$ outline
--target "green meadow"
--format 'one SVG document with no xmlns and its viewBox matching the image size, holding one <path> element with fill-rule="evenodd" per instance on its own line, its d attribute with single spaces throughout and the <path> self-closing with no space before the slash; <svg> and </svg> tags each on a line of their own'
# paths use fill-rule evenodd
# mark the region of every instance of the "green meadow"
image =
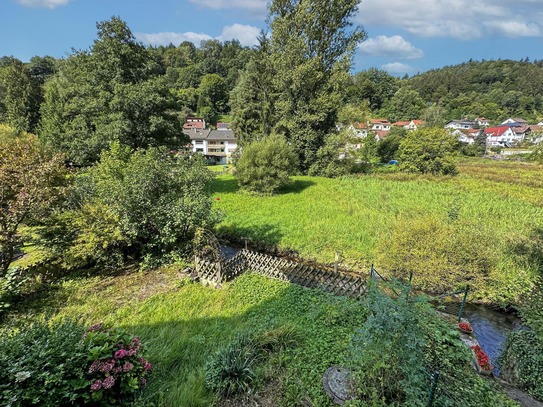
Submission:
<svg viewBox="0 0 543 407">
<path fill-rule="evenodd" d="M 217 175 L 213 185 L 216 208 L 224 212 L 224 218 L 218 227 L 218 234 L 240 243 L 247 239 L 250 245 L 267 247 L 295 253 L 304 258 L 326 263 L 333 262 L 337 252 L 345 266 L 366 272 L 371 265 L 391 276 L 404 277 L 413 272 L 415 282 L 425 290 L 439 292 L 454 289 L 469 282 L 474 288 L 474 298 L 494 302 L 514 302 L 519 294 L 528 288 L 541 265 L 540 254 L 543 247 L 543 182 L 541 165 L 475 159 L 460 162 L 458 176 L 435 177 L 400 174 L 364 175 L 333 179 L 303 176 L 293 177 L 293 184 L 274 196 L 257 196 L 241 193 L 233 175 Z"/>
</svg>

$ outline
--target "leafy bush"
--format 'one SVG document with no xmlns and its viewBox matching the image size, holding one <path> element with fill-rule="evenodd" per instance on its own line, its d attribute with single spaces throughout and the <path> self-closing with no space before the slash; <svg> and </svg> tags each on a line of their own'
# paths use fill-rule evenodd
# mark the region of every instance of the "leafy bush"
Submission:
<svg viewBox="0 0 543 407">
<path fill-rule="evenodd" d="M 267 194 L 271 194 L 290 182 L 290 177 L 296 170 L 297 162 L 297 158 L 291 147 L 282 136 L 272 135 L 261 140 L 250 143 L 243 147 L 242 154 L 236 164 L 236 175 L 242 188 L 248 191 L 253 192 Z"/>
<path fill-rule="evenodd" d="M 469 223 L 457 218 L 461 215 L 461 209 L 454 204 L 448 212 L 448 221 L 433 216 L 429 216 L 416 219 L 401 218 L 397 220 L 389 239 L 383 240 L 378 262 L 384 269 L 390 270 L 396 278 L 407 278 L 412 271 L 414 275 L 414 284 L 427 291 L 444 292 L 455 289 L 460 285 L 465 285 L 465 281 L 469 279 L 471 285 L 478 288 L 487 285 L 487 277 L 497 265 L 499 253 L 487 244 L 485 233 L 477 224 Z M 431 273 L 422 272 L 430 269 Z"/>
<path fill-rule="evenodd" d="M 90 384 L 91 400 L 102 405 L 115 404 L 126 399 L 137 390 L 145 386 L 147 380 L 146 376 L 152 368 L 151 364 L 143 357 L 143 351 L 139 337 L 133 337 L 123 330 L 119 329 L 108 329 L 99 324 L 89 328 L 84 335 L 84 341 L 89 347 L 89 358 L 92 362 L 88 368 L 86 377 Z"/>
<path fill-rule="evenodd" d="M 409 287 L 395 284 L 391 286 L 400 294 L 395 297 L 387 296 L 372 282 L 365 300 L 373 312 L 362 327 L 352 338 L 351 357 L 352 369 L 363 404 L 356 402 L 351 405 L 392 405 L 427 406 L 431 385 L 430 374 L 436 371 L 441 372 L 434 405 L 439 406 L 461 405 L 466 406 L 496 405 L 511 406 L 515 404 L 486 381 L 477 375 L 471 365 L 472 357 L 469 348 L 463 344 L 456 329 L 444 319 L 436 314 L 423 296 L 408 296 Z"/>
<path fill-rule="evenodd" d="M 55 325 L 49 325 L 45 323 L 38 323 L 29 328 L 11 335 L 0 336 L 0 363 L 2 367 L 0 371 L 0 405 L 9 406 L 49 406 L 80 405 L 84 403 L 88 384 L 85 376 L 89 353 L 91 345 L 81 340 L 85 329 L 78 324 L 71 322 L 63 322 Z"/>
<path fill-rule="evenodd" d="M 539 400 L 543 400 L 543 341 L 531 330 L 520 330 L 511 332 L 508 337 L 505 344 L 505 348 L 499 359 L 499 363 L 501 368 L 503 377 L 525 390 Z"/>
<path fill-rule="evenodd" d="M 64 258 L 65 267 L 83 266 L 94 264 L 105 266 L 119 265 L 127 258 L 144 259 L 147 265 L 154 265 L 186 254 L 197 227 L 212 226 L 218 219 L 218 214 L 212 210 L 209 187 L 212 177 L 201 158 L 176 158 L 154 149 L 132 153 L 128 148 L 114 143 L 110 150 L 103 153 L 100 162 L 78 177 L 70 198 L 71 207 L 56 218 L 51 228 L 46 229 L 48 243 Z"/>
<path fill-rule="evenodd" d="M 152 366 L 143 358 L 139 338 L 131 336 L 119 329 L 106 329 L 98 325 L 85 330 L 83 326 L 67 321 L 56 324 L 37 323 L 23 331 L 0 336 L 0 362 L 3 367 L 0 371 L 0 404 L 8 406 L 43 406 L 92 405 L 107 406 L 125 402 L 134 392 L 145 384 L 147 374 Z"/>
<path fill-rule="evenodd" d="M 442 174 L 456 174 L 457 172 L 453 153 L 457 146 L 457 140 L 444 129 L 434 128 L 425 128 L 410 132 L 401 140 L 398 155 L 401 163 L 400 166 L 403 171 L 414 173 L 433 174 L 437 175 Z"/>
<path fill-rule="evenodd" d="M 391 298 L 380 291 L 376 284 L 371 283 L 365 300 L 372 313 L 361 328 L 352 336 L 352 344 L 351 361 L 358 389 L 362 397 L 368 402 L 389 404 L 398 403 L 406 403 L 406 405 L 418 405 L 425 392 L 427 377 L 424 364 L 424 334 L 421 328 L 421 313 L 428 305 L 417 299 L 410 301 L 404 287 L 404 293 L 396 299 Z"/>
</svg>

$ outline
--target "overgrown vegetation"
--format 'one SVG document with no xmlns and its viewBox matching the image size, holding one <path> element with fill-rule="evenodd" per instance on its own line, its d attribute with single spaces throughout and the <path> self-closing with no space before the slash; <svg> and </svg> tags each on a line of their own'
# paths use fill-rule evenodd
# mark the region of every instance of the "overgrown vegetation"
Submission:
<svg viewBox="0 0 543 407">
<path fill-rule="evenodd" d="M 469 281 L 477 298 L 498 303 L 519 302 L 523 292 L 529 291 L 540 271 L 540 262 L 536 254 L 539 242 L 536 236 L 542 214 L 540 203 L 543 199 L 539 174 L 541 167 L 532 164 L 469 159 L 458 163 L 459 175 L 455 177 L 441 177 L 394 174 L 348 177 L 335 180 L 315 177 L 294 177 L 294 183 L 281 194 L 271 197 L 255 197 L 239 194 L 235 179 L 227 174 L 217 177 L 213 184 L 217 207 L 224 211 L 225 217 L 218 227 L 219 233 L 240 240 L 247 237 L 254 246 L 296 251 L 303 257 L 332 263 L 338 251 L 345 264 L 367 271 L 372 263 L 389 275 L 405 278 L 413 271 L 415 285 L 431 291 L 453 290 Z"/>
<path fill-rule="evenodd" d="M 156 149 L 139 150 L 132 154 L 129 148 L 114 143 L 110 150 L 103 151 L 99 164 L 78 175 L 66 209 L 50 221 L 50 227 L 42 230 L 43 237 L 53 253 L 53 259 L 60 258 L 62 267 L 73 268 L 92 265 L 105 266 L 120 266 L 129 259 L 141 260 L 145 267 L 175 261 L 187 253 L 196 229 L 200 227 L 212 227 L 219 216 L 212 209 L 209 194 L 209 185 L 212 175 L 206 168 L 202 159 L 181 157 L 177 158 Z"/>
<path fill-rule="evenodd" d="M 469 348 L 461 342 L 457 331 L 432 309 L 426 297 L 412 294 L 409 286 L 393 283 L 386 290 L 397 293 L 390 297 L 382 292 L 373 280 L 370 285 L 368 294 L 363 301 L 372 312 L 361 328 L 352 337 L 350 364 L 359 394 L 360 404 L 355 402 L 351 405 L 426 406 L 429 400 L 432 383 L 431 377 L 439 370 L 440 377 L 434 404 L 438 406 L 457 405 L 473 406 L 498 404 L 511 406 L 516 405 L 504 395 L 494 389 L 492 384 L 479 377 L 470 366 L 471 356 Z"/>
</svg>

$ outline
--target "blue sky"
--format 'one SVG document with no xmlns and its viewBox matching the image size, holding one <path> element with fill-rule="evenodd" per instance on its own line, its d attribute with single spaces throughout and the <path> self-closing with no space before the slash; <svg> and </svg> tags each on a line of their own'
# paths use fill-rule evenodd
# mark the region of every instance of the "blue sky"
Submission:
<svg viewBox="0 0 543 407">
<path fill-rule="evenodd" d="M 354 71 L 374 67 L 386 70 L 395 75 L 413 74 L 435 68 L 464 62 L 470 59 L 543 59 L 543 0 L 362 0 L 356 22 L 364 27 L 368 36 L 356 51 Z M 12 55 L 25 61 L 34 55 L 64 57 L 73 49 L 87 49 L 96 36 L 95 23 L 115 15 L 126 21 L 138 40 L 146 44 L 165 45 L 189 40 L 198 44 L 202 39 L 215 38 L 226 40 L 237 38 L 245 45 L 253 45 L 260 29 L 265 28 L 266 0 L 4 0 L 0 0 L 0 13 L 2 20 L 0 27 L 0 55 Z"/>
</svg>

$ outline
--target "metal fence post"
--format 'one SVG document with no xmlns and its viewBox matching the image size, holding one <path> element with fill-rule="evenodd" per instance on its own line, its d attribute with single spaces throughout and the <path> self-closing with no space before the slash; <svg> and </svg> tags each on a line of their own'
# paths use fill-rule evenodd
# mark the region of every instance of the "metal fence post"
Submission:
<svg viewBox="0 0 543 407">
<path fill-rule="evenodd" d="M 436 390 L 439 377 L 440 374 L 439 371 L 435 371 L 432 375 L 432 384 L 428 401 L 427 406 L 428 407 L 432 407 L 433 405 Z"/>
<path fill-rule="evenodd" d="M 465 289 L 463 299 L 461 304 L 460 307 L 458 318 L 458 322 L 461 322 L 462 317 L 469 290 L 469 285 L 467 285 Z"/>
</svg>

